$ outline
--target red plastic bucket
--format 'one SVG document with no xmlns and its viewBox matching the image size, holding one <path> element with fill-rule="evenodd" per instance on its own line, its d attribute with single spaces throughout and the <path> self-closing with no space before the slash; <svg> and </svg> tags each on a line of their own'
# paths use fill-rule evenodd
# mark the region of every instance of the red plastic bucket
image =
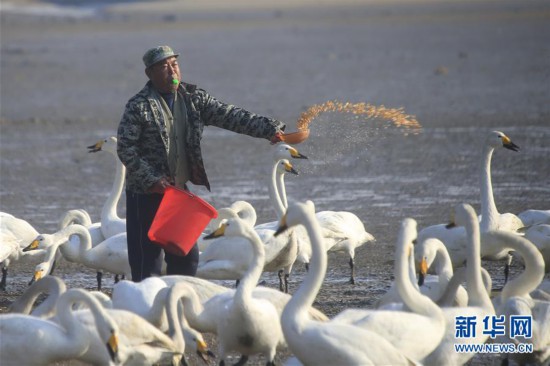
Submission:
<svg viewBox="0 0 550 366">
<path fill-rule="evenodd" d="M 164 196 L 148 233 L 149 238 L 160 245 L 168 252 L 179 255 L 186 255 L 194 245 L 201 234 L 212 218 L 216 218 L 218 214 L 215 208 L 199 197 L 187 191 L 172 186 L 168 186 L 165 191 Z"/>
</svg>

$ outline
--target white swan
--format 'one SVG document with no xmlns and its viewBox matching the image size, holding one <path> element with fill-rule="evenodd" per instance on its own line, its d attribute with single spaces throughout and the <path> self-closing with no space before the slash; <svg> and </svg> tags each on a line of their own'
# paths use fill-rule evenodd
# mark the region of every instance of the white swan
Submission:
<svg viewBox="0 0 550 366">
<path fill-rule="evenodd" d="M 0 283 L 0 290 L 6 290 L 8 268 L 11 263 L 20 261 L 28 265 L 35 265 L 41 261 L 46 253 L 42 250 L 31 253 L 26 253 L 22 251 L 28 243 L 34 239 L 38 233 L 34 227 L 25 220 L 17 218 L 10 214 L 4 212 L 0 212 L 0 233 L 3 235 L 0 238 L 0 246 L 1 256 L 0 261 L 2 276 Z M 18 243 L 18 248 L 14 244 L 14 240 Z"/>
<path fill-rule="evenodd" d="M 119 334 L 119 357 L 122 364 L 127 365 L 135 365 L 154 364 L 158 362 L 171 360 L 175 358 L 179 359 L 183 353 L 183 342 L 177 333 L 172 334 L 168 336 L 144 319 L 136 314 L 128 311 L 116 309 L 105 309 L 105 312 L 118 324 Z M 75 313 L 79 321 L 85 325 L 90 341 L 90 346 L 83 355 L 80 356 L 80 360 L 88 363 L 102 365 L 106 364 L 106 355 L 101 349 L 102 342 L 97 336 L 95 330 L 91 325 L 91 312 L 82 310 Z"/>
<path fill-rule="evenodd" d="M 111 361 L 116 362 L 118 351 L 118 326 L 105 312 L 97 300 L 82 289 L 71 289 L 62 294 L 58 301 L 57 308 L 58 323 L 27 315 L 15 314 L 0 314 L 0 354 L 9 356 L 10 363 L 21 365 L 47 365 L 54 362 L 79 358 L 91 345 L 84 326 L 76 320 L 72 307 L 76 302 L 84 302 L 90 309 L 93 317 L 94 327 L 98 333 L 103 347 L 110 356 Z"/>
<path fill-rule="evenodd" d="M 53 246 L 57 246 L 65 258 L 69 261 L 79 263 L 97 270 L 102 270 L 131 278 L 131 273 L 127 255 L 127 242 L 126 233 L 122 233 L 109 238 L 92 248 L 89 231 L 83 225 L 73 224 L 58 232 L 50 235 L 46 234 L 38 235 L 34 241 L 24 251 L 30 250 L 43 249 Z M 68 241 L 71 235 L 78 235 L 79 239 L 78 243 Z"/>
<path fill-rule="evenodd" d="M 474 353 L 456 353 L 455 344 L 483 344 L 489 336 L 483 332 L 483 318 L 496 314 L 482 279 L 480 249 L 480 227 L 474 210 L 470 205 L 460 204 L 455 207 L 455 219 L 457 224 L 464 227 L 468 235 L 467 278 L 468 305 L 464 307 L 450 307 L 442 309 L 446 320 L 445 336 L 437 348 L 421 362 L 426 365 L 460 365 L 465 363 L 475 355 Z M 469 337 L 457 337 L 457 317 L 474 317 L 475 332 Z"/>
<path fill-rule="evenodd" d="M 117 209 L 117 205 L 123 190 L 125 178 L 125 167 L 119 159 L 117 153 L 117 141 L 116 137 L 113 136 L 99 141 L 97 143 L 88 147 L 89 152 L 105 151 L 111 154 L 115 160 L 116 170 L 112 187 L 110 192 L 103 206 L 101 213 L 101 230 L 105 238 L 107 238 L 121 233 L 126 232 L 126 219 L 122 219 L 118 216 Z"/>
<path fill-rule="evenodd" d="M 169 286 L 164 280 L 159 277 L 149 277 L 138 283 L 125 280 L 119 282 L 113 287 L 112 298 L 112 304 L 113 308 L 132 312 L 140 316 L 159 329 L 164 332 L 170 331 L 170 314 L 167 313 L 167 307 L 172 306 L 171 301 L 177 301 L 179 297 L 175 300 L 172 293 L 173 285 Z M 213 355 L 203 337 L 202 334 L 191 328 L 183 316 L 179 319 L 185 345 L 185 351 L 196 353 L 206 361 L 209 356 Z M 185 276 L 179 276 L 181 281 L 185 278 L 192 278 Z"/>
<path fill-rule="evenodd" d="M 507 354 L 508 357 L 521 364 L 544 364 L 550 360 L 550 301 L 532 299 L 530 295 L 541 283 L 544 277 L 544 262 L 541 254 L 533 244 L 524 238 L 503 231 L 495 231 L 491 235 L 497 236 L 499 242 L 504 243 L 507 248 L 515 251 L 522 256 L 526 269 L 517 277 L 506 283 L 499 298 L 494 301 L 498 315 L 504 315 L 507 322 L 512 315 L 532 316 L 532 337 L 528 338 L 522 335 L 512 338 L 510 332 L 510 327 L 505 328 L 506 334 L 496 337 L 496 342 L 509 343 L 530 343 L 533 347 L 533 353 L 515 354 Z"/>
<path fill-rule="evenodd" d="M 519 147 L 512 142 L 509 137 L 499 131 L 491 131 L 484 142 L 480 162 L 481 212 L 480 228 L 482 235 L 487 232 L 494 230 L 504 230 L 515 231 L 524 225 L 517 216 L 508 213 L 500 214 L 497 209 L 494 198 L 493 193 L 491 177 L 491 161 L 493 153 L 496 148 L 502 147 L 514 151 L 518 151 Z M 418 235 L 418 240 L 421 241 L 429 237 L 433 237 L 441 240 L 445 245 L 453 263 L 453 267 L 457 267 L 463 265 L 467 257 L 467 252 L 468 242 L 466 233 L 463 227 L 448 228 L 448 225 L 442 224 L 427 227 L 421 230 Z M 508 259 L 508 252 L 501 249 L 500 244 L 488 239 L 487 240 L 482 236 L 481 241 L 481 254 L 484 259 L 498 260 Z"/>
<path fill-rule="evenodd" d="M 241 219 L 230 219 L 211 235 L 212 238 L 221 236 L 246 238 L 249 242 L 253 256 L 248 266 L 233 297 L 229 297 L 220 309 L 219 320 L 217 327 L 218 345 L 220 364 L 223 364 L 228 353 L 234 351 L 241 353 L 244 361 L 250 355 L 261 353 L 267 358 L 267 364 L 273 365 L 277 347 L 285 344 L 280 323 L 279 315 L 274 305 L 268 300 L 254 298 L 253 291 L 261 275 L 265 261 L 264 245 L 253 227 L 246 225 Z"/>
<path fill-rule="evenodd" d="M 414 361 L 419 361 L 435 350 L 444 335 L 445 327 L 445 321 L 442 310 L 428 297 L 421 294 L 411 282 L 409 273 L 408 256 L 414 256 L 413 240 L 416 236 L 416 220 L 408 218 L 403 220 L 395 250 L 395 281 L 398 292 L 402 299 L 404 304 L 411 311 L 377 310 L 349 309 L 344 311 L 334 318 L 333 321 L 348 323 L 373 332 L 393 344 L 399 344 L 399 350 L 405 356 Z M 418 329 L 422 329 L 422 342 L 417 342 Z"/>
<path fill-rule="evenodd" d="M 314 204 L 310 200 L 306 204 L 300 203 L 291 204 L 281 222 L 280 232 L 288 227 L 300 224 L 304 225 L 309 235 L 313 251 L 309 270 L 299 288 L 285 307 L 281 319 L 284 335 L 290 349 L 303 365 L 352 365 L 383 364 L 402 365 L 411 363 L 392 344 L 373 332 L 351 325 L 332 321 L 326 322 L 314 321 L 307 315 L 321 286 L 326 272 L 327 256 L 325 248 L 322 242 L 321 229 L 315 217 Z"/>
<path fill-rule="evenodd" d="M 354 213 L 343 211 L 319 211 L 316 215 L 323 230 L 323 236 L 325 241 L 325 245 L 329 252 L 344 252 L 349 256 L 350 276 L 349 284 L 355 284 L 355 265 L 354 260 L 355 254 L 355 250 L 366 243 L 375 241 L 375 237 L 371 234 L 367 232 L 363 223 Z"/>
<path fill-rule="evenodd" d="M 249 248 L 250 245 L 247 239 L 240 237 L 225 237 L 214 240 L 200 255 L 197 272 L 197 276 L 206 279 L 212 279 L 239 280 L 248 268 L 249 264 L 252 260 L 252 254 Z M 263 242 L 265 243 L 265 271 L 277 271 L 281 268 L 291 265 L 296 257 L 297 243 L 292 243 L 292 239 L 290 234 L 277 238 L 273 238 L 274 228 L 273 224 L 256 225 L 255 229 Z M 288 160 L 281 160 L 274 166 L 274 170 L 279 176 L 288 173 L 298 174 Z M 281 259 L 281 252 L 286 253 L 294 249 L 294 256 L 290 253 L 286 262 Z M 274 187 L 275 183 L 273 178 L 269 187 Z M 273 195 L 272 201 L 277 198 Z"/>
<path fill-rule="evenodd" d="M 415 250 L 415 256 L 420 272 L 419 284 L 421 293 L 429 297 L 438 304 L 453 275 L 452 261 L 444 244 L 439 239 L 431 238 L 427 238 L 416 245 Z M 463 286 L 459 285 L 456 290 L 454 303 L 458 306 L 466 306 L 468 299 L 467 293 Z M 428 275 L 428 269 L 434 266 L 435 275 Z"/>
<path fill-rule="evenodd" d="M 309 159 L 295 148 L 287 144 L 277 144 L 275 150 L 273 157 L 273 161 L 276 162 L 282 159 Z M 286 188 L 284 182 L 284 176 L 280 176 L 277 181 L 277 193 L 281 200 L 282 206 L 286 209 L 288 206 L 288 202 L 286 194 Z"/>
<path fill-rule="evenodd" d="M 136 314 L 118 309 L 112 309 L 113 305 L 111 299 L 100 291 L 86 292 L 95 298 L 105 308 L 104 312 L 110 316 L 117 325 L 119 338 L 119 359 L 124 364 L 139 364 L 143 362 L 151 363 L 160 360 L 169 358 L 182 353 L 184 344 L 177 333 L 177 329 L 172 329 L 172 341 L 154 326 Z M 59 298 L 66 290 L 66 284 L 60 279 L 53 276 L 48 276 L 34 283 L 16 300 L 10 305 L 9 312 L 30 314 L 36 317 L 47 318 L 52 321 L 59 322 L 58 305 Z M 74 312 L 75 317 L 85 326 L 86 337 L 89 341 L 87 351 L 78 356 L 79 360 L 92 364 L 99 365 L 109 364 L 110 355 L 104 348 L 104 342 L 100 337 L 94 324 L 93 314 L 86 310 Z M 38 297 L 43 293 L 48 293 L 47 298 L 32 311 L 32 307 Z M 172 327 L 179 326 L 177 319 L 169 319 L 166 330 Z"/>
</svg>

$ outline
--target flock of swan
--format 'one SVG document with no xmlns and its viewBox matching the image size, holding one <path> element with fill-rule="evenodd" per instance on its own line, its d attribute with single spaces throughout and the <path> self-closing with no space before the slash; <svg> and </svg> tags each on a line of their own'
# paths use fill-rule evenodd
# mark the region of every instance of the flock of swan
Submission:
<svg viewBox="0 0 550 366">
<path fill-rule="evenodd" d="M 550 270 L 550 210 L 527 210 L 518 214 L 498 212 L 494 199 L 491 180 L 491 159 L 495 149 L 520 150 L 509 137 L 498 131 L 491 131 L 483 143 L 480 170 L 481 211 L 479 217 L 470 204 L 461 203 L 454 206 L 452 222 L 418 229 L 414 218 L 403 218 L 394 251 L 394 280 L 387 292 L 377 300 L 373 309 L 349 308 L 330 318 L 313 305 L 327 273 L 327 251 L 345 252 L 349 257 L 350 283 L 355 284 L 354 261 L 356 248 L 376 240 L 356 214 L 345 211 L 316 211 L 313 201 L 293 202 L 287 198 L 284 180 L 285 174 L 298 174 L 292 163 L 292 159 L 308 159 L 294 147 L 284 144 L 275 145 L 268 191 L 277 221 L 258 224 L 254 207 L 249 202 L 239 201 L 218 210 L 218 218 L 211 221 L 198 241 L 200 252 L 197 277 L 165 275 L 132 283 L 127 256 L 125 221 L 117 215 L 117 206 L 124 184 L 124 167 L 116 157 L 116 138 L 110 137 L 89 147 L 90 152 L 105 151 L 113 155 L 116 165 L 115 177 L 111 191 L 102 209 L 100 222 L 93 223 L 85 209 L 68 210 L 59 220 L 58 231 L 52 234 L 40 234 L 27 222 L 6 213 L 0 213 L 0 261 L 2 265 L 2 289 L 6 288 L 8 266 L 15 261 L 34 267 L 34 274 L 29 288 L 11 304 L 7 314 L 0 314 L 0 360 L 2 364 L 47 364 L 72 359 L 96 365 L 188 364 L 186 355 L 196 354 L 206 362 L 215 358 L 220 365 L 226 365 L 232 352 L 241 355 L 237 365 L 244 365 L 251 356 L 262 354 L 269 366 L 278 362 L 276 355 L 285 348 L 293 355 L 285 363 L 311 365 L 460 365 L 469 361 L 476 353 L 456 351 L 456 345 L 479 345 L 488 342 L 517 345 L 523 343 L 533 346 L 533 353 L 503 353 L 505 360 L 525 364 L 550 364 L 550 281 L 543 278 Z M 97 270 L 98 292 L 68 287 L 54 274 L 55 263 L 61 258 Z M 495 337 L 484 331 L 484 319 L 528 315 L 532 320 L 532 337 L 513 336 L 508 329 Z M 520 261 L 525 269 L 507 282 L 499 293 L 494 294 L 490 275 L 482 266 L 482 259 L 510 261 L 512 257 Z M 294 294 L 288 294 L 288 281 L 296 262 L 303 263 L 308 270 Z M 473 337 L 457 337 L 456 317 L 475 318 Z M 276 272 L 279 278 L 279 290 L 258 285 L 263 272 Z M 100 290 L 103 271 L 117 275 L 110 297 Z M 216 354 L 210 350 L 203 336 L 206 332 L 215 335 L 217 342 Z M 211 280 L 236 280 L 236 288 L 225 287 Z M 48 295 L 41 303 L 37 301 L 42 294 Z"/>
</svg>

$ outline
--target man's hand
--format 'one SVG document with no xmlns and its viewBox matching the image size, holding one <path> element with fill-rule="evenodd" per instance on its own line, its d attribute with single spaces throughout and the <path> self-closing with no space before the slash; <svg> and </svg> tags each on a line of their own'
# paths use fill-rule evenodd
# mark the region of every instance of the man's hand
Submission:
<svg viewBox="0 0 550 366">
<path fill-rule="evenodd" d="M 168 179 L 164 177 L 163 177 L 155 183 L 149 188 L 149 192 L 152 193 L 157 193 L 162 194 L 165 192 L 165 188 L 170 185 L 172 185 Z"/>
<path fill-rule="evenodd" d="M 283 141 L 283 133 L 281 132 L 276 132 L 274 136 L 271 138 L 270 142 L 273 146 L 275 144 Z"/>
</svg>

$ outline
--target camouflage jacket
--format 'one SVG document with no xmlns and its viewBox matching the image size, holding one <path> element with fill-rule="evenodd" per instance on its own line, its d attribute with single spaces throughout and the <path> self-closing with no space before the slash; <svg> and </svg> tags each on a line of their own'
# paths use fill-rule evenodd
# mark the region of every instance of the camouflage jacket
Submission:
<svg viewBox="0 0 550 366">
<path fill-rule="evenodd" d="M 156 182 L 163 177 L 170 177 L 167 154 L 169 144 L 167 131 L 162 111 L 161 103 L 154 95 L 151 82 L 148 82 L 142 90 L 128 101 L 118 128 L 117 139 L 117 151 L 120 159 L 127 169 L 126 176 L 126 190 L 144 194 Z M 211 125 L 254 137 L 270 139 L 280 130 L 284 130 L 285 126 L 282 122 L 270 118 L 259 116 L 237 107 L 223 103 L 213 98 L 205 91 L 193 85 L 182 83 L 179 90 L 184 96 L 187 108 L 188 126 L 185 140 L 187 148 L 187 156 L 190 173 L 190 181 L 196 185 L 203 185 L 210 190 L 210 186 L 205 170 L 202 156 L 200 143 L 205 125 Z"/>
</svg>

